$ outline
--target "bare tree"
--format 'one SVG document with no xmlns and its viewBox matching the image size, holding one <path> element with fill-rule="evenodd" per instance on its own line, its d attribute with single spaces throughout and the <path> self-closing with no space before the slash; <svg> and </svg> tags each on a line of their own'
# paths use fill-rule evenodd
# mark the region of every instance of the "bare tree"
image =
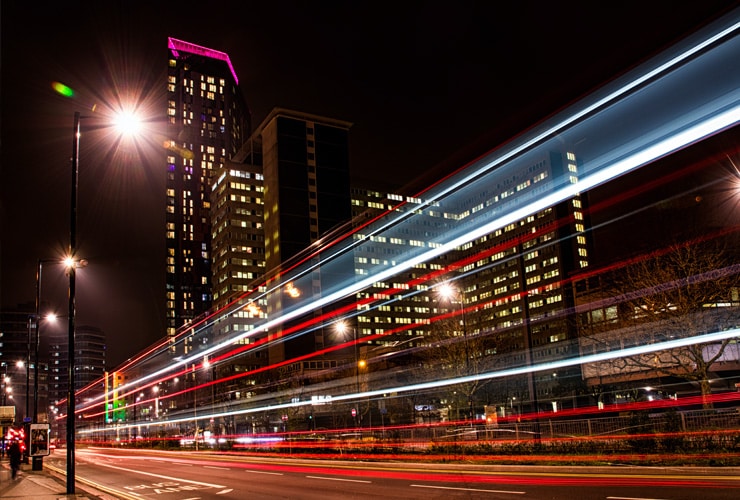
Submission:
<svg viewBox="0 0 740 500">
<path fill-rule="evenodd" d="M 500 347 L 501 338 L 495 336 L 491 330 L 485 327 L 486 311 L 481 307 L 466 308 L 464 314 L 454 312 L 440 320 L 434 322 L 426 339 L 428 345 L 420 353 L 423 368 L 419 374 L 426 379 L 443 380 L 476 376 L 494 369 L 501 357 L 496 354 Z M 474 417 L 477 396 L 481 393 L 483 388 L 491 385 L 491 380 L 474 380 L 445 387 L 439 390 L 440 399 L 446 400 L 448 404 L 468 418 Z"/>
<path fill-rule="evenodd" d="M 651 344 L 672 339 L 689 338 L 699 335 L 737 327 L 740 315 L 740 305 L 738 298 L 740 267 L 719 243 L 695 241 L 688 244 L 675 244 L 636 261 L 614 273 L 611 289 L 612 301 L 618 304 L 620 327 L 590 339 L 595 344 L 600 343 L 602 348 L 620 348 Z M 619 358 L 601 365 L 599 369 L 612 373 L 632 374 L 634 379 L 641 373 L 651 372 L 661 376 L 669 376 L 698 383 L 705 400 L 705 407 L 712 406 L 707 396 L 711 394 L 710 380 L 713 366 L 722 359 L 732 339 L 714 343 L 700 343 L 645 354 Z"/>
</svg>

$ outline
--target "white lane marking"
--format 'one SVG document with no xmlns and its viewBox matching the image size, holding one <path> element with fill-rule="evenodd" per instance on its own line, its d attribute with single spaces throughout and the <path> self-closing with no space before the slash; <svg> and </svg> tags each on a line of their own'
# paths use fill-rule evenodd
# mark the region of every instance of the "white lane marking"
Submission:
<svg viewBox="0 0 740 500">
<path fill-rule="evenodd" d="M 665 500 L 663 499 L 646 498 L 638 497 L 618 497 L 610 496 L 605 498 L 608 500 Z"/>
<path fill-rule="evenodd" d="M 225 485 L 220 485 L 179 478 L 157 474 L 141 471 L 135 469 L 131 469 L 105 464 L 98 464 L 101 466 L 125 471 L 148 476 L 156 477 L 169 480 L 185 482 L 193 484 L 201 485 L 209 487 L 218 488 L 225 488 Z"/>
<path fill-rule="evenodd" d="M 225 467 L 213 466 L 209 466 L 205 465 L 207 466 L 202 466 L 205 468 L 223 470 L 230 470 L 232 469 Z"/>
<path fill-rule="evenodd" d="M 409 486 L 413 487 L 426 488 L 448 490 L 466 491 L 473 492 L 481 492 L 503 494 L 510 494 L 523 495 L 527 492 L 517 491 L 498 490 L 482 489 L 469 488 L 453 487 L 449 487 L 429 485 L 424 485 L 412 484 Z"/>
<path fill-rule="evenodd" d="M 365 483 L 371 483 L 371 481 L 365 480 L 357 480 L 351 479 L 337 478 L 327 477 L 317 476 L 313 476 L 307 475 L 306 478 L 317 479 L 325 480 L 338 481 L 346 482 Z"/>
<path fill-rule="evenodd" d="M 261 474 L 272 475 L 276 475 L 280 476 L 285 475 L 282 473 L 272 472 L 253 470 L 249 470 L 245 469 L 244 471 L 250 473 Z"/>
<path fill-rule="evenodd" d="M 227 489 L 220 491 L 215 494 L 219 495 L 229 493 L 233 491 L 234 490 L 230 488 L 228 489 Z"/>
</svg>

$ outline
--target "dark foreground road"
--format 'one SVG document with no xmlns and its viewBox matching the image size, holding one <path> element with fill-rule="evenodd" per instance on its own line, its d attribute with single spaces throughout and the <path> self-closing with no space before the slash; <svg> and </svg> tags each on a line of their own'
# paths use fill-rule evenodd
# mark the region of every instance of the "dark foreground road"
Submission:
<svg viewBox="0 0 740 500">
<path fill-rule="evenodd" d="M 87 448 L 76 450 L 77 481 L 94 484 L 112 496 L 124 499 L 280 499 L 310 499 L 323 500 L 357 498 L 416 499 L 485 498 L 489 499 L 612 500 L 624 499 L 701 500 L 735 499 L 740 497 L 740 469 L 644 468 L 612 468 L 542 467 L 335 461 L 254 458 L 250 456 Z M 61 449 L 43 462 L 51 470 L 65 471 L 65 455 Z"/>
</svg>

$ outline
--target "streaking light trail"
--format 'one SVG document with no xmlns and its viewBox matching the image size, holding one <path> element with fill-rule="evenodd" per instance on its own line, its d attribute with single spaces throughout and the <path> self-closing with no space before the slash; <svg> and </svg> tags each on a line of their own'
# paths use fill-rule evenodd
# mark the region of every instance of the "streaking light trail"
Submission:
<svg viewBox="0 0 740 500">
<path fill-rule="evenodd" d="M 523 367 L 443 380 L 432 381 L 424 383 L 394 387 L 386 387 L 376 390 L 336 395 L 332 395 L 331 400 L 337 402 L 348 400 L 353 400 L 391 393 L 405 393 L 456 385 L 478 380 L 493 379 L 525 374 L 530 372 L 555 370 L 570 366 L 597 362 L 655 352 L 704 343 L 710 343 L 740 337 L 740 327 L 731 330 L 696 336 L 684 339 L 678 339 L 642 346 L 582 356 L 575 358 L 539 364 L 532 367 Z M 164 422 L 143 422 L 132 424 L 122 424 L 116 427 L 120 430 L 138 427 L 145 427 L 167 425 L 194 421 L 198 419 L 208 419 L 262 412 L 270 410 L 278 410 L 315 405 L 313 400 L 303 400 L 224 412 L 202 414 L 198 417 L 190 417 L 179 419 L 169 419 Z M 79 431 L 80 434 L 98 433 L 109 429 L 94 428 Z"/>
<path fill-rule="evenodd" d="M 390 211 L 372 223 L 314 253 L 312 257 L 265 286 L 263 292 L 249 293 L 234 305 L 178 332 L 178 344 L 203 338 L 196 348 L 177 358 L 171 356 L 176 345 L 162 343 L 136 363 L 126 367 L 129 381 L 115 389 L 120 394 L 128 394 L 170 378 L 192 376 L 192 392 L 208 386 L 196 381 L 197 374 L 207 368 L 206 361 L 216 364 L 247 350 L 249 339 L 263 332 L 280 331 L 280 335 L 260 343 L 259 348 L 309 332 L 359 309 L 392 304 L 392 294 L 400 293 L 395 285 L 385 293 L 372 294 L 349 305 L 342 301 L 451 252 L 460 247 L 617 178 L 738 124 L 740 117 L 740 65 L 734 64 L 740 51 L 740 22 L 727 18 L 566 110 L 517 140 L 494 151 L 420 194 L 418 204 L 407 210 Z M 350 401 L 393 393 L 408 393 L 558 369 L 706 343 L 720 342 L 740 336 L 737 325 L 727 330 L 656 343 L 459 377 L 397 385 L 385 384 L 371 390 L 346 390 L 349 384 L 330 395 L 334 402 Z M 403 240 L 423 226 L 425 240 L 369 267 L 367 273 L 327 285 L 319 294 L 313 293 L 313 271 L 344 276 L 342 270 L 353 269 L 355 252 L 384 241 Z M 172 416 L 165 421 L 142 421 L 117 425 L 116 430 L 191 422 L 206 419 L 311 406 L 312 400 L 275 400 L 268 403 L 256 398 L 247 405 L 223 411 L 198 409 L 198 415 Z M 580 162 L 577 174 L 552 174 L 523 183 L 506 193 L 500 188 L 550 152 L 567 153 L 575 150 Z M 281 312 L 267 318 L 253 313 L 251 329 L 216 334 L 218 324 L 261 303 L 282 303 Z M 113 394 L 87 394 L 76 411 L 86 413 Z M 433 289 L 435 272 L 427 273 L 417 282 Z M 282 368 L 305 359 L 295 358 L 267 368 Z M 108 432 L 112 429 L 88 428 L 80 433 Z M 300 318 L 299 326 L 282 326 Z M 407 278 L 397 278 L 398 283 L 408 284 Z"/>
</svg>

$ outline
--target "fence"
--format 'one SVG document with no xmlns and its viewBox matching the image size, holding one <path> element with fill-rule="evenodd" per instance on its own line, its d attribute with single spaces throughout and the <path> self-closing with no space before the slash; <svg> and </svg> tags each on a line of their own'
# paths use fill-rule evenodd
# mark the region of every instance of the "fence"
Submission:
<svg viewBox="0 0 740 500">
<path fill-rule="evenodd" d="M 613 416 L 583 419 L 559 419 L 553 414 L 519 422 L 515 421 L 490 425 L 457 426 L 453 427 L 436 425 L 389 428 L 385 429 L 359 430 L 352 435 L 353 439 L 374 440 L 388 440 L 407 443 L 469 443 L 485 441 L 495 441 L 543 439 L 566 439 L 623 437 L 633 435 L 671 433 L 692 433 L 717 430 L 732 431 L 740 431 L 740 408 L 728 408 L 719 410 L 697 410 L 678 412 L 649 413 L 645 412 L 630 412 Z M 341 437 L 326 435 L 330 438 Z"/>
</svg>

